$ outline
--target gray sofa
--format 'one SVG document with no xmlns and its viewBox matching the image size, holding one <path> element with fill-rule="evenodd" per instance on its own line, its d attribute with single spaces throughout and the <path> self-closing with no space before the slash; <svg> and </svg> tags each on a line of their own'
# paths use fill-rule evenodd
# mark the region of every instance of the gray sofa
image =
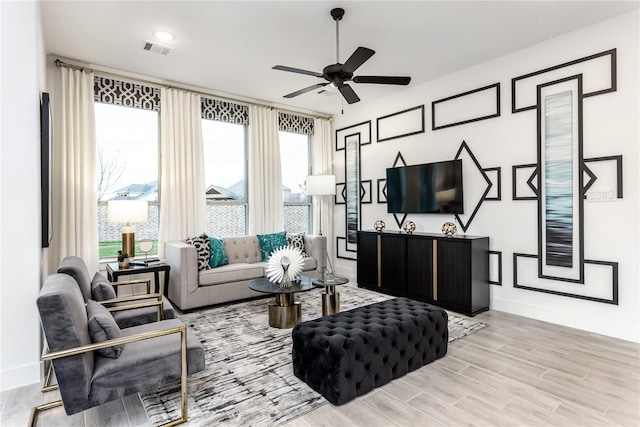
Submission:
<svg viewBox="0 0 640 427">
<path fill-rule="evenodd" d="M 184 310 L 265 295 L 249 289 L 248 284 L 254 279 L 264 277 L 266 262 L 262 261 L 262 257 L 258 240 L 255 235 L 223 238 L 226 253 L 229 260 L 229 264 L 206 270 L 198 271 L 197 260 L 197 252 L 195 246 L 188 244 L 183 241 L 173 241 L 165 244 L 165 255 L 167 262 L 171 267 L 168 297 L 179 309 Z M 310 256 L 305 261 L 303 271 L 311 271 L 325 266 L 326 236 L 304 235 L 305 252 Z"/>
</svg>

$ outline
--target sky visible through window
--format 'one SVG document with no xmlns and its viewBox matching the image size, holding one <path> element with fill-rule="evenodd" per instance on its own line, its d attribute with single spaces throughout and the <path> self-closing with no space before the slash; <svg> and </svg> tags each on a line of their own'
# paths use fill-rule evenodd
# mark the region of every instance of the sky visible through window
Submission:
<svg viewBox="0 0 640 427">
<path fill-rule="evenodd" d="M 289 188 L 292 194 L 300 193 L 304 193 L 306 177 L 309 175 L 309 138 L 307 135 L 285 132 L 280 132 L 280 145 L 281 159 L 282 177 L 283 185 Z"/>
<path fill-rule="evenodd" d="M 103 185 L 102 196 L 99 200 L 108 200 L 115 196 L 117 191 L 131 184 L 144 184 L 158 180 L 158 154 L 159 150 L 158 127 L 158 112 L 95 102 L 95 122 L 98 162 L 102 161 L 102 170 L 111 170 L 111 179 Z M 98 164 L 98 181 L 101 176 L 105 177 L 107 172 L 102 173 Z"/>
</svg>

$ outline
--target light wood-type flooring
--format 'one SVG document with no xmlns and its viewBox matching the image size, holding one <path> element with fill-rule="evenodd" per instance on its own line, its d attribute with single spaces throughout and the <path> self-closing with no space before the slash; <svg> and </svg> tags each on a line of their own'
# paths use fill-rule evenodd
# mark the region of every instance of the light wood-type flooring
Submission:
<svg viewBox="0 0 640 427">
<path fill-rule="evenodd" d="M 489 311 L 473 318 L 486 323 L 488 327 L 451 344 L 447 356 L 348 403 L 338 407 L 328 404 L 288 423 L 286 427 L 309 426 L 527 426 L 640 426 L 640 345 L 633 343 L 496 311 Z M 60 407 L 41 415 L 37 426 L 149 426 L 148 420 L 139 399 L 136 395 L 68 417 Z M 57 392 L 41 395 L 38 384 L 2 393 L 0 426 L 26 426 L 30 406 L 56 398 Z"/>
</svg>

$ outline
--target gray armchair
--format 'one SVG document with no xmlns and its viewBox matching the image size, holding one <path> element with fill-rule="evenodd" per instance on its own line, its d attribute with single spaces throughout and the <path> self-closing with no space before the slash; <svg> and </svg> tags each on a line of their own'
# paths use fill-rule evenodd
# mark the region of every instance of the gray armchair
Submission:
<svg viewBox="0 0 640 427">
<path fill-rule="evenodd" d="M 179 420 L 170 422 L 169 426 L 187 421 L 186 386 L 187 376 L 205 368 L 204 350 L 196 335 L 177 318 L 119 330 L 109 313 L 101 318 L 111 321 L 120 338 L 111 338 L 101 342 L 97 337 L 92 322 L 103 314 L 92 313 L 91 309 L 94 305 L 104 310 L 101 306 L 90 300 L 86 306 L 80 289 L 68 274 L 54 274 L 47 278 L 37 300 L 43 330 L 50 352 L 44 354 L 42 360 L 52 360 L 62 400 L 33 408 L 30 425 L 35 422 L 38 412 L 62 405 L 68 415 L 138 392 L 155 388 L 177 380 L 181 380 L 182 415 Z M 111 353 L 108 357 L 98 352 L 102 350 L 119 348 L 116 357 Z"/>
<path fill-rule="evenodd" d="M 126 328 L 145 324 L 163 319 L 171 319 L 175 318 L 175 311 L 168 299 L 160 294 L 150 293 L 150 280 L 130 280 L 132 281 L 107 282 L 110 287 L 143 283 L 147 284 L 147 295 L 122 298 L 112 304 L 115 306 L 130 305 L 132 302 L 137 303 L 142 303 L 150 299 L 157 299 L 162 301 L 161 317 L 158 318 L 156 307 L 143 307 L 134 309 L 112 310 L 114 318 L 120 328 Z M 67 256 L 62 261 L 56 272 L 67 274 L 74 278 L 81 291 L 85 302 L 90 299 L 96 300 L 106 304 L 112 301 L 105 301 L 105 298 L 98 298 L 94 296 L 96 276 L 92 279 L 85 263 L 82 259 L 76 256 Z M 114 291 L 112 298 L 116 297 Z"/>
</svg>

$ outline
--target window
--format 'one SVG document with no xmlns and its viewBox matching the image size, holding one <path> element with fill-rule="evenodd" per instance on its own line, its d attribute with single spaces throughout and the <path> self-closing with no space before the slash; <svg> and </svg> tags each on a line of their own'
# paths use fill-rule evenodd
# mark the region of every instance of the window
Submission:
<svg viewBox="0 0 640 427">
<path fill-rule="evenodd" d="M 305 193 L 305 184 L 306 178 L 310 173 L 310 140 L 309 135 L 279 131 L 284 205 L 284 228 L 289 232 L 302 232 L 309 233 L 311 226 L 311 200 Z"/>
<path fill-rule="evenodd" d="M 209 235 L 223 237 L 245 235 L 247 226 L 247 205 L 246 198 L 247 184 L 246 137 L 247 133 L 245 125 L 229 123 L 213 120 L 203 119 L 202 126 L 205 178 L 207 204 L 206 223 L 206 231 Z"/>
<path fill-rule="evenodd" d="M 154 241 L 154 249 L 149 253 L 157 253 L 158 224 L 158 113 L 154 111 L 95 102 L 95 124 L 97 147 L 98 222 L 100 258 L 116 257 L 121 245 L 121 223 L 108 223 L 107 218 L 107 201 L 121 199 L 147 200 L 149 205 L 148 222 L 134 224 L 136 241 L 147 239 Z"/>
</svg>

